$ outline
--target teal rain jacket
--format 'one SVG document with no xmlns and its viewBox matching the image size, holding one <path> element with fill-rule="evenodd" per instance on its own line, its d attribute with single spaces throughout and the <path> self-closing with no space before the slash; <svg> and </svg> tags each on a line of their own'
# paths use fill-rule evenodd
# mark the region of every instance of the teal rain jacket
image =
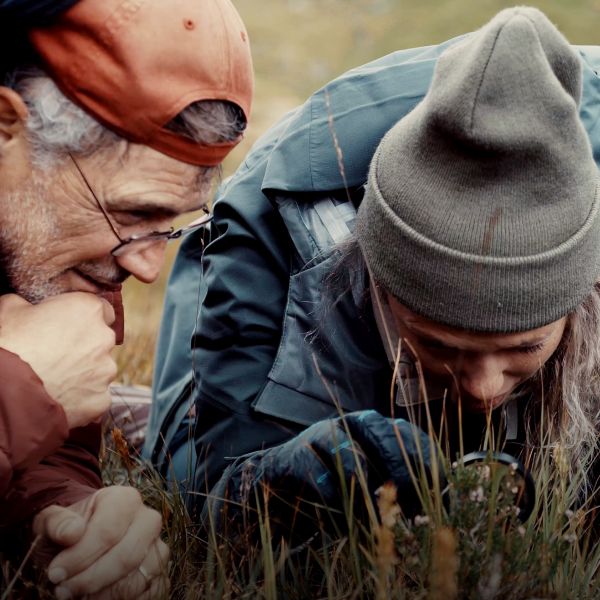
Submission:
<svg viewBox="0 0 600 600">
<path fill-rule="evenodd" d="M 372 154 L 385 132 L 420 102 L 428 87 L 438 55 L 458 38 L 437 46 L 399 51 L 348 72 L 325 86 L 266 133 L 255 145 L 233 177 L 220 186 L 214 205 L 214 220 L 209 230 L 183 241 L 169 282 L 155 365 L 154 402 L 145 449 L 146 455 L 168 476 L 187 481 L 196 467 L 196 489 L 210 489 L 221 475 L 230 458 L 282 442 L 314 422 L 343 410 L 377 409 L 389 413 L 389 368 L 371 315 L 353 289 L 327 318 L 328 333 L 322 341 L 311 335 L 320 325 L 322 279 L 333 266 L 330 249 L 352 226 L 354 207 L 359 203 Z M 600 164 L 600 47 L 578 47 L 584 63 L 584 92 L 580 115 L 591 139 L 596 162 Z"/>
</svg>

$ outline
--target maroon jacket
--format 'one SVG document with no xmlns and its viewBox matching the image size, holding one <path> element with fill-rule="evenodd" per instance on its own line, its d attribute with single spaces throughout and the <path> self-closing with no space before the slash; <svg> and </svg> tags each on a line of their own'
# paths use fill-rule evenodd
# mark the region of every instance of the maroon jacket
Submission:
<svg viewBox="0 0 600 600">
<path fill-rule="evenodd" d="M 42 382 L 29 365 L 14 354 L 0 348 L 0 527 L 17 524 L 32 517 L 42 509 L 52 504 L 67 506 L 83 499 L 102 487 L 98 458 L 101 441 L 101 424 L 93 424 L 69 431 L 63 408 L 47 394 Z M 116 333 L 117 343 L 121 343 L 123 336 L 123 309 L 120 291 L 101 293 L 115 308 L 116 321 L 113 326 Z"/>
<path fill-rule="evenodd" d="M 69 505 L 88 496 L 101 486 L 98 458 L 100 443 L 100 425 L 92 425 L 69 432 L 63 408 L 47 394 L 41 381 L 29 366 L 17 356 L 0 348 L 0 526 L 13 525 L 32 516 L 50 504 Z"/>
</svg>

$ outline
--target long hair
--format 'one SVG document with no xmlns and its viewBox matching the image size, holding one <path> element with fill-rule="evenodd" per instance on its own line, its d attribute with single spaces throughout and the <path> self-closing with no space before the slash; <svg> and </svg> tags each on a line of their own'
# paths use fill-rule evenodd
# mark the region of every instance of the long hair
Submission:
<svg viewBox="0 0 600 600">
<path fill-rule="evenodd" d="M 537 445 L 544 443 L 558 445 L 565 453 L 571 470 L 587 470 L 598 446 L 598 435 L 600 431 L 600 282 L 597 282 L 582 303 L 569 315 L 563 338 L 557 350 L 541 369 L 535 382 L 537 390 L 536 402 L 532 402 L 528 422 L 528 441 Z M 544 423 L 535 424 L 540 414 L 544 415 Z M 543 440 L 541 427 L 545 427 L 546 436 Z"/>
</svg>

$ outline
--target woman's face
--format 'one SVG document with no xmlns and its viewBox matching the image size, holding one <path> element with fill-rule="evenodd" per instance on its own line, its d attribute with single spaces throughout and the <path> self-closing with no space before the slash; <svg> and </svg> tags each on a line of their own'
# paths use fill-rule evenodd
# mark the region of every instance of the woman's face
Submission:
<svg viewBox="0 0 600 600">
<path fill-rule="evenodd" d="M 439 324 L 416 314 L 388 295 L 388 302 L 404 349 L 408 349 L 420 362 L 427 382 L 432 378 L 459 396 L 463 407 L 468 411 L 481 412 L 499 407 L 517 386 L 532 376 L 552 355 L 557 348 L 565 332 L 566 317 L 539 328 L 519 333 L 500 334 L 471 332 Z"/>
</svg>

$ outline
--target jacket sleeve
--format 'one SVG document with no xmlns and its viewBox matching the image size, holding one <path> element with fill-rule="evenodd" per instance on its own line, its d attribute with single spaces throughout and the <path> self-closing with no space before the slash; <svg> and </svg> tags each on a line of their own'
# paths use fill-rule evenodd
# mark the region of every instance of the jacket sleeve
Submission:
<svg viewBox="0 0 600 600">
<path fill-rule="evenodd" d="M 202 489 L 207 483 L 209 488 L 220 476 L 228 463 L 228 458 L 282 442 L 297 433 L 286 424 L 277 423 L 257 414 L 251 405 L 267 381 L 280 342 L 289 282 L 291 257 L 287 232 L 278 213 L 257 187 L 240 184 L 214 206 L 215 228 L 221 234 L 206 248 L 202 263 L 202 284 L 205 291 L 192 340 L 193 365 L 196 384 L 193 394 L 197 414 L 195 437 L 197 454 L 196 479 Z"/>
<path fill-rule="evenodd" d="M 100 426 L 96 424 L 69 431 L 63 409 L 47 394 L 41 381 L 29 366 L 17 356 L 0 348 L 0 526 L 13 525 L 32 516 L 50 504 L 69 505 L 88 496 L 101 486 L 98 459 L 100 444 Z"/>
<path fill-rule="evenodd" d="M 0 499 L 5 495 L 15 475 L 33 466 L 45 456 L 56 450 L 67 439 L 68 431 L 66 419 L 61 406 L 50 398 L 45 390 L 41 381 L 29 366 L 16 355 L 0 348 Z"/>
<path fill-rule="evenodd" d="M 0 526 L 13 525 L 28 520 L 41 510 L 52 504 L 68 506 L 91 495 L 102 486 L 98 458 L 101 436 L 101 428 L 99 424 L 93 424 L 85 427 L 71 430 L 69 438 L 61 447 L 38 463 L 22 471 L 14 478 L 6 495 L 0 503 Z"/>
</svg>

